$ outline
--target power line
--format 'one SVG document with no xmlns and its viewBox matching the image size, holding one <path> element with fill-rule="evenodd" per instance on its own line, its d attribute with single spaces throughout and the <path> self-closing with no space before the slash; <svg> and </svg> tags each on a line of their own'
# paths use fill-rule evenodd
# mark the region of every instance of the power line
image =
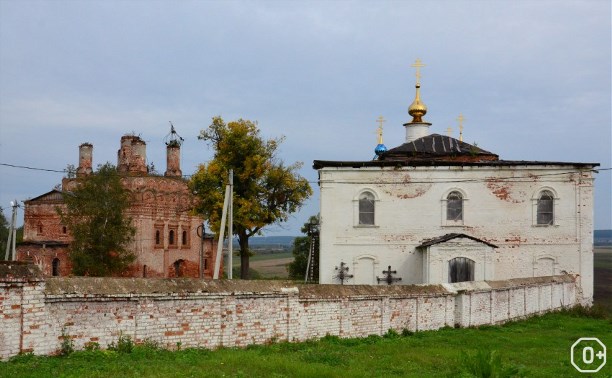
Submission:
<svg viewBox="0 0 612 378">
<path fill-rule="evenodd" d="M 483 179 L 461 179 L 447 180 L 413 181 L 404 182 L 406 181 L 382 181 L 376 182 L 376 184 L 385 185 L 412 184 L 454 183 L 468 183 L 491 182 L 491 178 L 485 178 Z M 567 172 L 561 172 L 545 174 L 525 176 L 511 177 L 506 178 L 500 177 L 495 177 L 495 181 L 514 182 L 524 182 L 543 177 L 564 175 L 576 173 L 576 171 L 569 171 Z M 58 170 L 26 166 L 9 164 L 7 163 L 0 163 L 0 166 L 4 166 L 21 169 L 59 173 L 68 173 L 68 170 Z M 343 184 L 372 184 L 372 182 L 325 180 L 320 180 L 316 181 L 306 181 L 311 184 L 330 183 Z M 596 169 L 591 169 L 593 172 L 608 171 L 612 170 L 612 168 L 600 168 Z M 187 179 L 194 175 L 183 175 L 183 177 Z"/>
<path fill-rule="evenodd" d="M 1 166 L 5 166 L 15 168 L 32 170 L 41 171 L 53 172 L 60 173 L 66 173 L 69 171 L 65 170 L 57 170 L 42 168 L 38 168 L 26 166 L 16 165 L 4 163 L 0 163 Z"/>
</svg>

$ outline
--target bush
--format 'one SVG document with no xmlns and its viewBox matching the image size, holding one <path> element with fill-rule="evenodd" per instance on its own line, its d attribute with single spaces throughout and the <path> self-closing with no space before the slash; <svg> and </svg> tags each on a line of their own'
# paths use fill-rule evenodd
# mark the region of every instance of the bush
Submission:
<svg viewBox="0 0 612 378">
<path fill-rule="evenodd" d="M 69 355 L 74 352 L 74 345 L 71 337 L 70 336 L 66 334 L 66 330 L 64 328 L 62 331 L 61 337 L 62 341 L 60 347 L 60 355 L 65 356 Z"/>
<path fill-rule="evenodd" d="M 398 332 L 393 329 L 389 328 L 387 332 L 383 337 L 386 338 L 398 338 L 400 336 Z"/>
<path fill-rule="evenodd" d="M 122 334 L 120 334 L 117 343 L 113 342 L 112 343 L 108 345 L 108 349 L 114 351 L 121 353 L 132 353 L 134 346 L 133 342 L 130 337 Z"/>
<path fill-rule="evenodd" d="M 87 351 L 96 351 L 100 350 L 100 346 L 99 343 L 90 341 L 90 342 L 85 343 L 84 348 Z"/>
</svg>

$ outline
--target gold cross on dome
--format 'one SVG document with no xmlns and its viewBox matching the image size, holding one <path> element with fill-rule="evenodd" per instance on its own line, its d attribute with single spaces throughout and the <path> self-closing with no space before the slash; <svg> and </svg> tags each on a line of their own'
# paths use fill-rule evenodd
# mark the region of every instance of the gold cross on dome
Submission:
<svg viewBox="0 0 612 378">
<path fill-rule="evenodd" d="M 383 124 L 386 120 L 385 121 L 382 115 L 377 118 L 377 121 L 379 124 L 377 131 L 378 135 L 378 144 L 382 144 L 383 142 Z"/>
<path fill-rule="evenodd" d="M 464 120 L 465 122 L 465 119 L 461 113 L 457 119 L 458 123 L 459 121 L 459 125 L 460 135 L 459 133 L 460 139 L 458 140 L 462 141 L 462 133 L 464 128 L 463 123 Z"/>
<path fill-rule="evenodd" d="M 413 64 L 410 66 L 416 68 L 416 74 L 415 72 L 416 80 L 416 84 L 419 85 L 420 85 L 420 80 L 421 76 L 420 72 L 420 68 L 425 66 L 420 59 L 417 58 L 414 64 Z"/>
</svg>

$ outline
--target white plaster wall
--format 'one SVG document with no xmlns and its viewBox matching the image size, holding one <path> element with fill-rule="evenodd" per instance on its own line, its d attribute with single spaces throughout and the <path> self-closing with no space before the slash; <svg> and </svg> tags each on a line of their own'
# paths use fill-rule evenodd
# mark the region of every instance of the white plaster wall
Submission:
<svg viewBox="0 0 612 378">
<path fill-rule="evenodd" d="M 542 165 L 533 166 L 475 167 L 436 167 L 352 168 L 328 167 L 320 169 L 321 252 L 319 269 L 321 283 L 339 283 L 335 276 L 334 268 L 343 262 L 349 266 L 349 274 L 356 274 L 353 262 L 361 256 L 375 256 L 376 262 L 374 276 L 381 276 L 390 264 L 402 279 L 401 284 L 424 283 L 422 253 L 414 250 L 423 240 L 451 233 L 464 233 L 497 245 L 492 263 L 494 274 L 490 279 L 505 279 L 519 277 L 531 277 L 549 268 L 556 274 L 564 273 L 579 274 L 585 302 L 591 301 L 593 284 L 592 249 L 593 206 L 592 177 L 591 171 L 580 171 L 571 165 Z M 537 193 L 545 188 L 555 194 L 555 224 L 551 226 L 536 226 L 535 211 Z M 358 208 L 354 199 L 364 190 L 373 191 L 376 199 L 375 226 L 360 226 L 356 224 Z M 452 190 L 458 190 L 465 194 L 463 224 L 446 224 L 444 196 Z M 364 278 L 355 277 L 344 283 L 356 283 Z"/>
</svg>

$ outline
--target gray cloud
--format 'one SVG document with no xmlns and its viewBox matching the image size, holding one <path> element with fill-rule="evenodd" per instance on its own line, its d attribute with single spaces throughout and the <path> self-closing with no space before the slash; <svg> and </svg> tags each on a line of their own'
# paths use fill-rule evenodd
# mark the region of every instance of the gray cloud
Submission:
<svg viewBox="0 0 612 378">
<path fill-rule="evenodd" d="M 195 138 L 216 114 L 228 120 L 239 118 L 258 120 L 264 136 L 286 135 L 281 157 L 287 162 L 304 161 L 303 175 L 316 182 L 316 172 L 309 168 L 313 159 L 370 159 L 375 142 L 375 118 L 385 116 L 385 144 L 393 147 L 403 142 L 408 106 L 414 96 L 414 74 L 409 65 L 418 57 L 428 64 L 423 71 L 423 99 L 430 110 L 426 117 L 433 124 L 432 132 L 443 133 L 448 126 L 456 128 L 456 118 L 460 112 L 466 117 L 465 138 L 508 159 L 600 162 L 603 167 L 611 167 L 610 134 L 610 2 L 538 1 L 332 2 L 68 1 L 1 1 L 0 6 L 0 162 L 58 169 L 77 162 L 77 145 L 86 141 L 93 143 L 95 162 L 114 161 L 120 135 L 134 131 L 148 142 L 148 158 L 161 170 L 165 164 L 163 141 L 171 119 L 186 142 L 183 151 L 183 167 L 186 174 L 212 155 L 204 143 Z M 61 174 L 40 173 L 1 167 L 0 204 L 5 209 L 12 198 L 24 199 L 41 194 L 61 180 Z M 596 179 L 596 228 L 612 228 L 610 211 L 611 173 L 601 172 Z M 273 232 L 293 234 L 318 207 L 316 195 L 285 229 Z"/>
</svg>

